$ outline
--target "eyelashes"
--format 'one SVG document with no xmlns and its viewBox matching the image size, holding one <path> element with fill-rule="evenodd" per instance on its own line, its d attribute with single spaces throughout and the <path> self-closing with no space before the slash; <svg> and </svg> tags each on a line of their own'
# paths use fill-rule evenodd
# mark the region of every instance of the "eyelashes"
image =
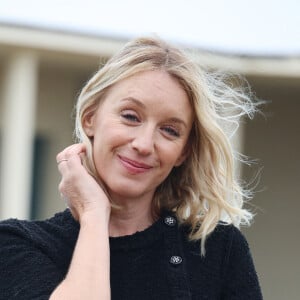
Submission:
<svg viewBox="0 0 300 300">
<path fill-rule="evenodd" d="M 123 113 L 121 114 L 122 118 L 126 119 L 127 121 L 134 122 L 140 122 L 139 118 L 135 115 L 131 113 Z"/>
<path fill-rule="evenodd" d="M 169 126 L 164 126 L 166 127 L 162 127 L 163 130 L 170 135 L 174 136 L 175 137 L 180 137 L 180 135 L 179 131 Z"/>
<path fill-rule="evenodd" d="M 124 119 L 126 124 L 134 126 L 137 125 L 139 125 L 141 122 L 140 118 L 135 113 L 127 111 L 123 111 L 122 113 L 121 111 L 121 117 Z M 169 137 L 174 138 L 178 138 L 181 136 L 180 131 L 179 129 L 174 126 L 170 125 L 162 125 L 160 128 L 160 129 L 163 133 Z"/>
</svg>

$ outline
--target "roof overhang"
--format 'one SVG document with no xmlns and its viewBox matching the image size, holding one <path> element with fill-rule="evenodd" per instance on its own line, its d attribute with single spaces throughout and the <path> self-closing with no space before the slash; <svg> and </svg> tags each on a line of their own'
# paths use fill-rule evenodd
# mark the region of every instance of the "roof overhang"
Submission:
<svg viewBox="0 0 300 300">
<path fill-rule="evenodd" d="M 105 37 L 82 35 L 73 33 L 47 30 L 41 29 L 15 26 L 4 24 L 0 24 L 0 45 L 10 48 L 12 47 L 32 49 L 36 51 L 47 52 L 52 52 L 93 58 L 97 59 L 100 57 L 109 57 L 119 50 L 127 40 Z M 205 66 L 215 69 L 220 69 L 245 75 L 256 76 L 263 76 L 300 78 L 300 57 L 261 57 L 230 55 L 219 53 L 212 53 L 198 49 L 193 49 L 192 52 L 200 63 Z"/>
</svg>

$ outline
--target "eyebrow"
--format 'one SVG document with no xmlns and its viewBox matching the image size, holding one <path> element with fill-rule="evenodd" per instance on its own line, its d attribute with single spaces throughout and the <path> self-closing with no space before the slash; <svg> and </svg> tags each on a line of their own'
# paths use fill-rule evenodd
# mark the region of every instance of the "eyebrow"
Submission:
<svg viewBox="0 0 300 300">
<path fill-rule="evenodd" d="M 173 117 L 174 118 L 170 118 L 169 120 L 174 123 L 177 123 L 182 125 L 186 128 L 187 128 L 187 124 L 181 119 Z"/>
<path fill-rule="evenodd" d="M 144 103 L 135 98 L 131 97 L 127 97 L 120 100 L 123 102 L 132 102 L 139 106 L 140 107 L 144 109 L 146 109 L 146 107 Z M 181 119 L 174 117 L 170 118 L 167 120 L 173 123 L 177 123 L 182 125 L 186 128 L 187 128 L 187 124 Z"/>
<path fill-rule="evenodd" d="M 122 101 L 127 102 L 125 101 L 129 102 L 133 102 L 137 105 L 145 109 L 146 108 L 145 104 L 135 98 L 131 97 L 127 97 L 123 99 L 120 101 L 124 102 Z"/>
</svg>

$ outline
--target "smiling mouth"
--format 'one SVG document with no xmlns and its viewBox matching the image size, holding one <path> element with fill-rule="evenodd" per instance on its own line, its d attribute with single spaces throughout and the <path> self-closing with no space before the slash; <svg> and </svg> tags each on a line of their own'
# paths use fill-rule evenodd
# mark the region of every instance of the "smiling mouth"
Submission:
<svg viewBox="0 0 300 300">
<path fill-rule="evenodd" d="M 146 172 L 153 168 L 152 166 L 139 162 L 131 160 L 125 157 L 119 156 L 118 157 L 123 166 L 127 169 L 129 173 L 133 174 L 137 174 Z"/>
</svg>

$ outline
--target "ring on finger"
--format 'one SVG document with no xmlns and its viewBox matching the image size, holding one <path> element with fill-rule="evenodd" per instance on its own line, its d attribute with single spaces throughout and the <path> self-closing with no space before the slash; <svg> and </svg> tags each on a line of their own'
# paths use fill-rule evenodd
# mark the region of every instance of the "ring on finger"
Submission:
<svg viewBox="0 0 300 300">
<path fill-rule="evenodd" d="M 57 162 L 58 165 L 63 162 L 67 162 L 69 160 L 67 159 L 62 159 Z"/>
</svg>

